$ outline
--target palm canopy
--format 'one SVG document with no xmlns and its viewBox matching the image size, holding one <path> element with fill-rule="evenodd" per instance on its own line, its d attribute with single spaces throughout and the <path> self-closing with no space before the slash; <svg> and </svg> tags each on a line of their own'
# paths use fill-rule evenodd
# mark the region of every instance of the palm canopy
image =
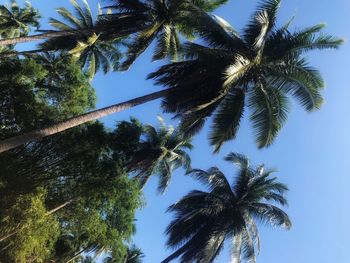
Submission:
<svg viewBox="0 0 350 263">
<path fill-rule="evenodd" d="M 179 248 L 176 252 L 162 262 L 167 262 L 181 256 L 180 262 L 213 262 L 220 252 L 227 240 L 232 241 L 231 262 L 241 262 L 241 258 L 249 262 L 255 262 L 256 250 L 259 250 L 259 239 L 257 222 L 290 229 L 291 225 L 288 215 L 273 203 L 284 205 L 288 204 L 284 194 L 289 189 L 283 184 L 278 182 L 276 178 L 271 177 L 272 170 L 267 170 L 262 166 L 252 167 L 245 156 L 235 153 L 230 153 L 225 159 L 233 164 L 237 165 L 239 169 L 235 181 L 231 185 L 223 173 L 218 168 L 213 167 L 205 171 L 197 169 L 192 170 L 189 174 L 208 187 L 209 191 L 192 191 L 167 210 L 175 214 L 175 218 L 168 226 L 165 232 L 168 236 L 167 245 L 172 248 Z"/>
<path fill-rule="evenodd" d="M 33 8 L 29 2 L 25 2 L 25 6 L 20 8 L 15 0 L 12 0 L 9 5 L 0 5 L 0 34 L 1 38 L 11 38 L 23 36 L 27 35 L 30 31 L 30 27 L 38 27 L 39 23 L 38 21 L 40 17 L 38 11 Z"/>
<path fill-rule="evenodd" d="M 206 46 L 193 43 L 185 44 L 183 50 L 185 61 L 165 65 L 148 77 L 156 80 L 156 84 L 177 89 L 166 97 L 162 105 L 165 111 L 175 113 L 181 120 L 182 130 L 189 134 L 193 134 L 202 128 L 207 118 L 214 114 L 210 137 L 211 144 L 215 146 L 217 152 L 223 143 L 235 137 L 246 108 L 250 110 L 250 117 L 255 134 L 258 147 L 266 147 L 273 143 L 276 136 L 286 120 L 289 107 L 288 95 L 297 99 L 304 108 L 308 111 L 319 109 L 322 103 L 321 91 L 324 85 L 323 79 L 318 71 L 309 65 L 304 55 L 307 51 L 319 49 L 338 48 L 343 40 L 322 33 L 323 25 L 314 26 L 292 32 L 288 28 L 289 24 L 277 28 L 276 17 L 281 0 L 264 0 L 240 36 L 226 23 L 216 23 L 214 19 L 203 13 L 198 19 L 197 32 L 205 40 Z"/>
<path fill-rule="evenodd" d="M 129 165 L 131 171 L 136 173 L 136 177 L 140 182 L 141 187 L 144 186 L 152 175 L 157 175 L 159 179 L 158 191 L 163 193 L 169 185 L 173 171 L 181 167 L 182 167 L 189 171 L 191 160 L 186 150 L 192 149 L 192 145 L 189 138 L 185 138 L 181 132 L 170 126 L 166 126 L 161 118 L 161 126 L 157 129 L 150 125 L 145 125 L 142 134 L 142 139 Z"/>
<path fill-rule="evenodd" d="M 131 263 L 140 263 L 142 262 L 142 258 L 144 258 L 144 255 L 140 248 L 138 248 L 134 245 L 131 246 L 127 248 L 127 253 L 125 257 L 120 260 L 122 261 L 118 261 L 118 259 L 114 259 L 113 256 L 109 256 L 103 259 L 103 263 L 112 263 L 116 262 Z"/>
<path fill-rule="evenodd" d="M 127 70 L 140 54 L 149 46 L 152 41 L 156 40 L 156 47 L 153 56 L 153 60 L 158 60 L 169 56 L 175 59 L 181 47 L 179 36 L 180 34 L 188 39 L 194 38 L 192 25 L 197 13 L 206 12 L 210 12 L 228 0 L 134 0 L 130 1 L 118 0 L 113 0 L 109 7 L 114 11 L 111 14 L 104 16 L 104 22 L 108 21 L 111 23 L 120 23 L 120 18 L 127 16 L 137 21 L 141 16 L 144 22 L 135 27 L 133 23 L 129 31 L 133 34 L 133 38 L 128 46 L 127 57 L 121 66 L 120 70 Z"/>
<path fill-rule="evenodd" d="M 60 31 L 76 31 L 76 34 L 71 34 L 66 36 L 50 38 L 39 45 L 42 50 L 55 50 L 66 51 L 78 59 L 83 67 L 92 77 L 101 67 L 105 73 L 111 70 L 117 70 L 121 56 L 118 46 L 121 42 L 120 38 L 107 37 L 98 31 L 96 25 L 99 21 L 95 21 L 90 8 L 86 0 L 83 0 L 83 6 L 80 6 L 76 0 L 71 0 L 74 10 L 74 14 L 65 8 L 58 8 L 57 11 L 63 19 L 63 21 L 53 18 L 50 19 L 49 23 L 56 29 Z M 102 14 L 100 8 L 99 10 L 100 14 Z"/>
</svg>

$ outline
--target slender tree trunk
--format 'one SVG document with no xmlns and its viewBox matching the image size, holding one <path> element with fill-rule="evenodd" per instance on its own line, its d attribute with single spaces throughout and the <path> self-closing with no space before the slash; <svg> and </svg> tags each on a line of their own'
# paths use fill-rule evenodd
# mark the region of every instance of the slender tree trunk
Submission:
<svg viewBox="0 0 350 263">
<path fill-rule="evenodd" d="M 21 43 L 36 41 L 49 38 L 60 37 L 64 36 L 73 35 L 79 32 L 81 32 L 77 30 L 74 30 L 70 31 L 51 31 L 44 33 L 28 36 L 18 37 L 14 38 L 0 39 L 0 46 L 11 45 Z"/>
<path fill-rule="evenodd" d="M 232 242 L 232 251 L 230 263 L 240 263 L 241 252 L 242 240 L 242 235 L 240 234 L 238 234 L 234 236 Z"/>
<path fill-rule="evenodd" d="M 187 248 L 188 243 L 186 244 L 176 251 L 161 262 L 162 263 L 168 263 L 180 256 Z"/>
<path fill-rule="evenodd" d="M 4 52 L 0 53 L 0 58 L 7 58 L 19 55 L 29 55 L 34 54 L 45 51 L 49 51 L 51 50 L 36 49 L 38 50 L 33 50 L 17 52 L 17 51 Z"/>
<path fill-rule="evenodd" d="M 88 122 L 101 118 L 114 113 L 120 112 L 138 105 L 163 97 L 176 88 L 170 88 L 165 90 L 159 91 L 120 103 L 97 110 L 92 111 L 72 118 L 66 120 L 61 122 L 57 123 L 45 128 L 39 129 L 17 136 L 13 137 L 0 141 L 0 153 L 14 148 L 27 143 L 52 135 Z"/>
</svg>

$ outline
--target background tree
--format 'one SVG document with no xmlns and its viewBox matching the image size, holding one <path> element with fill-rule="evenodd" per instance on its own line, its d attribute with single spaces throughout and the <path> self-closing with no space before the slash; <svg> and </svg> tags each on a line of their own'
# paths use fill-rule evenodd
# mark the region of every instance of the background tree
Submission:
<svg viewBox="0 0 350 263">
<path fill-rule="evenodd" d="M 157 175 L 159 178 L 158 192 L 163 193 L 169 185 L 173 171 L 181 167 L 187 170 L 191 169 L 190 168 L 191 161 L 190 157 L 186 151 L 192 149 L 191 139 L 184 137 L 182 133 L 171 126 L 168 127 L 160 117 L 161 126 L 157 129 L 150 125 L 145 125 L 142 132 L 139 145 L 136 150 L 132 155 L 133 156 L 128 165 L 130 171 L 136 173 L 136 178 L 140 181 L 142 189 L 152 175 Z"/>
<path fill-rule="evenodd" d="M 53 38 L 47 40 L 39 45 L 41 50 L 50 51 L 54 50 L 65 51 L 77 58 L 85 70 L 92 77 L 101 67 L 105 73 L 111 70 L 117 69 L 121 57 L 121 53 L 118 48 L 120 42 L 120 38 L 113 38 L 107 39 L 96 33 L 93 30 L 97 22 L 93 16 L 90 7 L 86 1 L 83 1 L 83 7 L 80 6 L 76 0 L 73 0 L 74 14 L 65 8 L 58 8 L 57 11 L 62 17 L 63 21 L 51 17 L 49 22 L 51 26 L 60 31 L 80 31 L 86 33 Z M 98 14 L 102 14 L 101 8 Z M 88 29 L 92 30 L 89 33 Z"/>
<path fill-rule="evenodd" d="M 209 188 L 208 192 L 196 190 L 189 193 L 175 204 L 169 207 L 169 211 L 175 213 L 175 218 L 168 226 L 166 232 L 168 236 L 167 246 L 178 249 L 162 262 L 169 262 L 174 259 L 180 257 L 180 262 L 213 262 L 220 252 L 226 240 L 230 240 L 232 245 L 231 262 L 241 262 L 241 258 L 247 262 L 255 262 L 255 251 L 259 244 L 259 238 L 257 226 L 257 222 L 260 222 L 289 229 L 291 225 L 290 219 L 286 213 L 272 203 L 283 205 L 287 204 L 284 194 L 287 190 L 286 186 L 278 182 L 276 178 L 271 177 L 272 170 L 266 170 L 262 165 L 255 168 L 250 166 L 247 158 L 241 154 L 231 153 L 224 159 L 234 164 L 239 168 L 235 182 L 231 185 L 223 173 L 215 166 L 206 171 L 195 169 L 189 174 Z"/>
<path fill-rule="evenodd" d="M 0 137 L 5 138 L 11 135 L 19 134 L 34 129 L 34 127 L 42 127 L 60 120 L 65 119 L 84 112 L 94 107 L 95 99 L 94 91 L 85 75 L 81 71 L 79 66 L 76 62 L 68 58 L 52 57 L 49 61 L 44 62 L 41 58 L 21 60 L 17 58 L 12 58 L 0 61 L 0 69 L 1 75 L 0 80 L 0 102 L 2 106 L 0 113 Z"/>
</svg>

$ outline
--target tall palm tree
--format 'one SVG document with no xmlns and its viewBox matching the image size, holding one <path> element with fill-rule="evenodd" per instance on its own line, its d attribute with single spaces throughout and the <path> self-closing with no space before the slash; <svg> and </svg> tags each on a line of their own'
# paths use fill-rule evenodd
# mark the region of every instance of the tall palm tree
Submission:
<svg viewBox="0 0 350 263">
<path fill-rule="evenodd" d="M 323 79 L 318 71 L 309 65 L 304 55 L 307 51 L 319 49 L 338 48 L 343 41 L 337 38 L 320 33 L 325 25 L 318 25 L 294 32 L 290 32 L 287 25 L 280 27 L 276 26 L 276 16 L 281 0 L 265 0 L 258 8 L 251 20 L 240 35 L 228 27 L 211 26 L 207 17 L 202 19 L 208 23 L 199 23 L 198 32 L 206 42 L 206 46 L 188 42 L 184 47 L 183 53 L 187 60 L 162 66 L 159 70 L 148 76 L 155 79 L 157 84 L 167 87 L 177 87 L 177 90 L 168 95 L 164 101 L 163 106 L 165 111 L 175 113 L 182 121 L 182 129 L 187 133 L 192 134 L 201 129 L 207 117 L 214 115 L 210 138 L 211 143 L 217 152 L 225 141 L 235 138 L 237 132 L 246 107 L 250 109 L 250 117 L 255 133 L 258 147 L 267 147 L 272 143 L 287 118 L 289 106 L 288 95 L 295 97 L 307 111 L 319 109 L 322 103 L 321 91 L 324 85 Z"/>
<path fill-rule="evenodd" d="M 46 51 L 60 51 L 65 52 L 77 58 L 87 73 L 92 78 L 101 67 L 105 73 L 111 70 L 117 70 L 121 56 L 121 53 L 118 48 L 121 43 L 120 38 L 112 39 L 114 38 L 108 39 L 95 33 L 94 30 L 98 21 L 95 22 L 89 4 L 85 1 L 83 1 L 83 7 L 80 6 L 76 0 L 71 0 L 74 10 L 74 14 L 65 8 L 58 8 L 57 11 L 63 19 L 63 21 L 54 18 L 50 18 L 49 22 L 56 30 L 63 32 L 84 32 L 72 35 L 50 38 L 39 45 L 39 50 L 34 50 L 8 53 L 8 56 L 20 54 L 23 55 Z M 101 8 L 98 13 L 102 14 Z M 6 53 L 1 55 L 6 57 Z"/>
<path fill-rule="evenodd" d="M 280 0 L 265 0 L 256 13 L 249 25 L 245 28 L 243 36 L 239 37 L 227 23 L 218 23 L 216 19 L 204 13 L 196 15 L 197 21 L 196 30 L 209 45 L 203 46 L 188 42 L 183 49 L 187 61 L 172 63 L 164 66 L 148 77 L 157 79 L 157 84 L 165 85 L 166 89 L 88 113 L 76 117 L 49 127 L 8 139 L 0 142 L 0 152 L 6 151 L 22 144 L 54 134 L 89 121 L 145 103 L 149 101 L 165 97 L 163 107 L 165 111 L 173 112 L 182 119 L 182 129 L 188 133 L 193 133 L 202 127 L 206 118 L 215 113 L 211 141 L 217 152 L 225 141 L 235 138 L 244 109 L 247 104 L 253 111 L 251 116 L 257 137 L 258 145 L 262 147 L 270 145 L 286 119 L 288 106 L 287 94 L 296 97 L 306 109 L 310 111 L 320 107 L 322 100 L 320 93 L 323 86 L 323 81 L 318 71 L 308 65 L 304 56 L 306 51 L 328 48 L 338 48 L 343 40 L 322 34 L 323 25 L 318 25 L 294 32 L 290 32 L 287 25 L 276 29 L 275 20 Z M 200 20 L 206 21 L 203 25 Z"/>
<path fill-rule="evenodd" d="M 175 204 L 169 207 L 168 211 L 175 213 L 175 218 L 168 226 L 166 230 L 168 237 L 167 246 L 178 249 L 161 263 L 169 262 L 174 259 L 180 257 L 180 262 L 213 262 L 223 248 L 225 241 L 231 241 L 231 263 L 240 263 L 242 258 L 248 262 L 255 262 L 256 251 L 259 247 L 258 222 L 289 229 L 291 225 L 288 215 L 278 207 L 272 204 L 273 202 L 282 205 L 287 204 L 284 194 L 287 190 L 286 186 L 278 182 L 276 178 L 271 177 L 272 170 L 265 170 L 263 166 L 251 167 L 248 160 L 245 156 L 235 153 L 230 153 L 225 159 L 239 167 L 235 182 L 231 185 L 223 173 L 218 168 L 213 167 L 206 171 L 195 169 L 189 174 L 208 187 L 209 191 L 192 191 Z"/>
<path fill-rule="evenodd" d="M 111 15 L 106 15 L 105 19 L 111 23 L 116 19 L 124 15 L 135 16 L 135 21 L 142 13 L 146 18 L 146 25 L 134 29 L 134 37 L 129 46 L 127 53 L 127 58 L 121 66 L 120 70 L 127 70 L 139 55 L 142 54 L 152 41 L 156 40 L 156 47 L 153 56 L 153 60 L 162 59 L 169 56 L 176 60 L 177 53 L 181 48 L 179 33 L 187 39 L 194 39 L 194 33 L 193 26 L 189 21 L 196 17 L 196 13 L 206 12 L 210 12 L 227 1 L 227 0 L 140 0 L 125 1 L 121 0 L 112 0 L 116 3 L 110 6 L 114 11 Z"/>
<path fill-rule="evenodd" d="M 40 48 L 45 51 L 54 50 L 66 51 L 70 54 L 79 59 L 82 65 L 92 77 L 102 66 L 104 72 L 107 73 L 110 69 L 115 70 L 118 66 L 121 53 L 117 47 L 120 43 L 120 39 L 107 39 L 98 35 L 94 32 L 89 34 L 80 34 L 61 37 L 51 38 L 40 44 Z M 74 8 L 75 14 L 69 11 L 65 8 L 58 8 L 57 11 L 61 16 L 64 21 L 60 21 L 52 17 L 49 22 L 53 27 L 59 31 L 82 31 L 95 28 L 97 22 L 95 21 L 88 3 L 84 0 L 82 8 L 76 0 L 70 0 Z M 102 15 L 102 10 L 98 12 Z"/>
<path fill-rule="evenodd" d="M 26 36 L 29 32 L 31 27 L 39 27 L 39 23 L 38 21 L 40 17 L 38 11 L 32 7 L 29 2 L 25 2 L 25 6 L 21 8 L 15 0 L 11 0 L 11 3 L 8 5 L 0 5 L 0 34 L 1 38 L 10 38 L 15 37 Z"/>
<path fill-rule="evenodd" d="M 117 261 L 111 256 L 109 256 L 103 259 L 103 263 L 112 263 L 116 262 L 127 263 L 141 263 L 144 256 L 143 252 L 138 248 L 136 246 L 132 245 L 132 246 L 127 248 L 127 255 L 121 261 Z"/>
<path fill-rule="evenodd" d="M 72 0 L 76 10 L 77 17 L 72 16 L 66 9 L 59 8 L 60 14 L 72 24 L 62 30 L 37 30 L 41 33 L 28 36 L 12 37 L 4 39 L 0 39 L 0 46 L 12 45 L 16 44 L 41 40 L 46 39 L 63 38 L 61 37 L 79 38 L 79 42 L 86 41 L 87 35 L 92 36 L 97 35 L 101 39 L 111 40 L 120 37 L 128 36 L 131 32 L 125 31 L 143 24 L 144 17 L 140 16 L 136 22 L 135 17 L 131 17 L 126 15 L 114 20 L 114 24 L 108 23 L 102 23 L 97 19 L 96 23 L 92 26 L 93 23 L 87 15 L 90 9 L 82 8 L 77 4 L 76 0 Z M 101 10 L 99 8 L 99 19 L 102 15 Z M 82 0 L 85 6 L 87 5 L 86 0 Z M 79 23 L 78 27 L 76 23 Z M 91 41 L 95 38 L 93 37 Z"/>
<path fill-rule="evenodd" d="M 144 126 L 144 131 L 142 135 L 142 140 L 139 147 L 134 154 L 129 166 L 131 171 L 135 172 L 136 176 L 135 176 L 140 182 L 141 187 L 144 187 L 147 182 L 152 175 L 157 175 L 159 178 L 158 192 L 163 193 L 170 183 L 171 176 L 174 170 L 183 167 L 187 170 L 190 170 L 191 159 L 185 150 L 192 149 L 192 145 L 190 139 L 184 137 L 182 133 L 170 126 L 165 125 L 164 121 L 160 118 L 161 126 L 157 129 L 150 125 Z"/>
</svg>

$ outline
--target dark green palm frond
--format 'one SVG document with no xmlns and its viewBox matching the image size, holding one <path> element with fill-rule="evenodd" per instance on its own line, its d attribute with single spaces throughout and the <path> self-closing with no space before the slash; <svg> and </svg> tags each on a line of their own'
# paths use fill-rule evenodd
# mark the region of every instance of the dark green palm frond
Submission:
<svg viewBox="0 0 350 263">
<path fill-rule="evenodd" d="M 240 52 L 245 50 L 245 46 L 242 40 L 238 37 L 225 30 L 226 27 L 217 22 L 216 18 L 206 13 L 199 10 L 194 10 L 192 16 L 193 17 L 188 18 L 188 23 L 203 40 L 210 46 L 214 48 L 225 48 L 229 50 L 236 51 Z"/>
<path fill-rule="evenodd" d="M 76 14 L 78 18 L 81 22 L 82 23 L 84 28 L 93 27 L 94 25 L 93 16 L 89 5 L 86 0 L 83 0 L 84 7 L 83 8 L 78 4 L 77 0 L 71 0 L 71 2 L 75 9 Z"/>
<path fill-rule="evenodd" d="M 290 229 L 292 225 L 290 220 L 288 216 L 284 211 L 277 207 L 269 204 L 261 203 L 252 203 L 254 204 L 250 204 L 248 209 L 255 219 L 262 223 L 269 224 L 273 226 L 284 227 L 282 228 Z"/>
<path fill-rule="evenodd" d="M 317 109 L 319 109 L 323 102 L 321 91 L 324 86 L 324 82 L 321 76 L 319 71 L 312 68 L 307 64 L 305 60 L 301 60 L 297 61 L 293 61 L 292 64 L 277 65 L 273 68 L 269 68 L 269 72 L 273 78 L 271 80 L 273 85 L 277 86 L 281 90 L 290 94 L 295 97 L 306 110 L 311 111 Z"/>
<path fill-rule="evenodd" d="M 165 58 L 167 55 L 168 50 L 170 49 L 172 33 L 171 35 L 171 28 L 169 25 L 165 25 L 162 31 L 157 38 L 157 42 L 156 46 L 152 60 L 159 60 Z"/>
<path fill-rule="evenodd" d="M 217 168 L 216 167 L 212 167 L 207 171 L 196 169 L 191 170 L 188 174 L 199 181 L 205 185 L 209 187 L 210 191 L 214 191 L 217 187 L 218 188 L 225 190 L 227 193 L 231 193 L 230 186 L 230 185 L 223 173 Z"/>
<path fill-rule="evenodd" d="M 250 119 L 252 122 L 255 133 L 256 138 L 256 142 L 259 148 L 266 147 L 272 144 L 278 133 L 286 120 L 289 109 L 288 99 L 282 91 L 265 85 L 262 85 L 257 87 L 251 92 L 248 106 L 252 109 L 252 113 Z"/>
<path fill-rule="evenodd" d="M 246 170 L 249 166 L 249 159 L 244 155 L 238 153 L 232 152 L 228 154 L 227 154 L 225 158 L 226 161 L 229 161 L 236 165 L 242 170 Z"/>
<path fill-rule="evenodd" d="M 265 50 L 266 55 L 272 59 L 282 59 L 287 57 L 291 55 L 300 54 L 311 50 L 324 49 L 336 49 L 340 47 L 344 40 L 328 35 L 322 33 L 321 31 L 325 25 L 323 24 L 317 24 L 317 25 L 300 30 L 292 33 L 285 29 L 284 28 L 277 30 L 271 34 L 266 41 Z"/>
<path fill-rule="evenodd" d="M 234 139 L 239 128 L 241 118 L 243 117 L 244 109 L 244 105 L 245 95 L 242 89 L 234 88 L 224 99 L 220 104 L 214 116 L 212 129 L 210 137 L 210 143 L 215 146 L 214 152 L 218 152 L 223 144 L 225 142 L 229 140 Z"/>
<path fill-rule="evenodd" d="M 72 4 L 74 9 L 74 13 L 64 8 L 60 8 L 57 10 L 63 21 L 53 18 L 50 19 L 50 24 L 55 28 L 62 31 L 69 31 L 74 30 L 78 32 L 74 35 L 71 35 L 60 37 L 51 38 L 40 44 L 40 47 L 44 50 L 60 50 L 72 55 L 80 61 L 82 67 L 91 79 L 100 68 L 106 73 L 111 70 L 115 70 L 118 68 L 121 57 L 121 53 L 118 48 L 118 45 L 123 41 L 119 38 L 111 38 L 107 39 L 95 30 L 95 22 L 89 6 L 87 2 L 83 0 L 83 7 L 80 6 L 76 0 L 72 0 Z"/>
<path fill-rule="evenodd" d="M 156 38 L 160 24 L 157 25 L 155 25 L 136 36 L 134 40 L 130 43 L 128 45 L 128 50 L 126 54 L 126 58 L 122 63 L 119 69 L 119 70 L 124 71 L 129 69 L 130 67 L 135 61 L 139 56 L 141 54 L 142 54 L 155 38 Z"/>
<path fill-rule="evenodd" d="M 133 158 L 128 166 L 130 171 L 136 174 L 135 176 L 140 182 L 142 188 L 153 174 L 159 176 L 158 192 L 163 193 L 169 185 L 173 171 L 182 167 L 187 171 L 191 168 L 191 161 L 190 157 L 186 151 L 192 149 L 192 146 L 190 138 L 184 136 L 182 132 L 177 129 L 175 129 L 171 126 L 167 126 L 160 117 L 161 124 L 158 129 L 150 125 L 143 126 L 141 140 L 135 153 L 133 153 Z"/>
<path fill-rule="evenodd" d="M 245 42 L 251 47 L 254 47 L 258 41 L 268 35 L 275 25 L 277 12 L 279 8 L 281 0 L 265 0 L 260 2 L 261 3 L 256 12 L 253 16 L 250 22 L 244 30 L 244 34 L 243 34 Z"/>
<path fill-rule="evenodd" d="M 224 4 L 225 4 L 229 1 L 227 0 L 191 0 L 194 6 L 198 7 L 204 11 L 207 12 L 211 12 L 213 11 Z"/>
</svg>

